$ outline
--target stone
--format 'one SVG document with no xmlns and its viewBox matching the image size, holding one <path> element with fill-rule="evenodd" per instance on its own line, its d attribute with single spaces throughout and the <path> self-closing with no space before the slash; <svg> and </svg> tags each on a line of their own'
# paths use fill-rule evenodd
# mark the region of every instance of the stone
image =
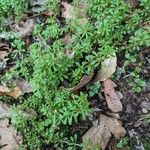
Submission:
<svg viewBox="0 0 150 150">
<path fill-rule="evenodd" d="M 143 109 L 150 110 L 150 102 L 146 101 L 143 101 L 140 106 L 142 109 L 145 108 Z"/>
<path fill-rule="evenodd" d="M 142 112 L 145 114 L 149 113 L 148 112 L 148 110 L 144 108 L 142 108 Z"/>
</svg>

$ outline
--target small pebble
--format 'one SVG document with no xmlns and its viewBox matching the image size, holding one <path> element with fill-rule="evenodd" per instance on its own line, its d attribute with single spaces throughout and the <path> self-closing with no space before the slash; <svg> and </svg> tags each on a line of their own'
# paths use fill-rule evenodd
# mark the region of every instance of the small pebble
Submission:
<svg viewBox="0 0 150 150">
<path fill-rule="evenodd" d="M 144 108 L 142 108 L 142 112 L 145 114 L 149 113 L 148 112 L 148 110 Z"/>
<path fill-rule="evenodd" d="M 142 108 L 147 109 L 145 110 L 150 110 L 150 102 L 144 101 L 143 101 L 140 106 Z"/>
</svg>

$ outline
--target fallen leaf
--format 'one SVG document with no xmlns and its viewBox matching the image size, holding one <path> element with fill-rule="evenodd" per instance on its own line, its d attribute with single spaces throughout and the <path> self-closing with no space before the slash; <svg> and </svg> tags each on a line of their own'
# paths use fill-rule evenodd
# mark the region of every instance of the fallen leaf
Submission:
<svg viewBox="0 0 150 150">
<path fill-rule="evenodd" d="M 17 86 L 9 92 L 6 93 L 5 91 L 5 93 L 10 96 L 16 99 L 21 95 L 23 94 L 19 87 Z"/>
<path fill-rule="evenodd" d="M 17 86 L 19 87 L 23 94 L 26 93 L 31 93 L 32 91 L 32 87 L 31 86 L 26 80 L 22 79 L 17 79 L 16 82 Z"/>
<path fill-rule="evenodd" d="M 116 139 L 120 139 L 120 138 L 125 136 L 126 132 L 126 131 L 122 126 L 120 122 L 116 119 L 115 118 L 111 118 L 101 114 L 98 121 L 98 124 L 93 126 L 93 127 L 89 129 L 83 137 L 83 143 L 87 143 L 86 149 L 84 147 L 83 150 L 92 149 L 91 150 L 97 145 L 103 149 L 101 150 L 105 150 L 113 134 Z"/>
<path fill-rule="evenodd" d="M 21 95 L 22 95 L 22 92 L 18 86 L 16 86 L 16 87 L 11 89 L 7 87 L 3 86 L 0 85 L 0 96 L 5 95 L 11 96 L 12 97 L 16 99 Z"/>
<path fill-rule="evenodd" d="M 0 93 L 5 93 L 6 92 L 7 93 L 11 91 L 8 87 L 0 85 Z"/>
<path fill-rule="evenodd" d="M 69 88 L 69 91 L 72 92 L 76 91 L 83 87 L 84 86 L 89 83 L 92 78 L 94 74 L 92 73 L 88 75 L 84 75 L 78 84 L 72 88 Z"/>
<path fill-rule="evenodd" d="M 121 96 L 117 93 L 115 91 L 114 87 L 116 87 L 116 84 L 112 81 L 109 79 L 105 80 L 103 83 L 103 87 L 104 87 L 103 89 L 105 96 L 108 107 L 110 109 L 114 112 L 117 112 L 122 111 L 123 107 L 121 102 L 120 100 Z"/>
<path fill-rule="evenodd" d="M 112 138 L 110 142 L 111 148 L 113 150 L 118 150 L 116 146 L 117 144 L 117 139 L 113 138 Z"/>
<path fill-rule="evenodd" d="M 11 51 L 11 48 L 10 50 L 9 45 L 2 43 L 0 43 L 0 59 L 2 60 L 6 57 L 8 56 Z"/>
<path fill-rule="evenodd" d="M 63 2 L 61 4 L 64 8 L 62 11 L 62 17 L 68 19 L 75 19 L 76 17 L 73 6 L 70 4 L 66 2 L 61 1 Z"/>
<path fill-rule="evenodd" d="M 8 117 L 8 118 L 12 116 L 12 112 L 11 111 L 10 106 L 0 101 L 0 118 Z"/>
<path fill-rule="evenodd" d="M 12 111 L 11 106 L 5 103 L 0 101 L 0 118 L 5 118 L 3 117 L 12 118 L 13 116 L 13 109 Z M 24 111 L 20 111 L 20 114 L 22 114 L 22 116 L 27 117 L 36 117 L 37 115 L 37 114 L 33 109 L 29 109 L 28 107 L 28 109 Z"/>
<path fill-rule="evenodd" d="M 27 19 L 26 21 L 22 21 L 20 24 L 16 24 L 12 26 L 12 29 L 16 30 L 19 34 L 20 37 L 23 38 L 31 34 L 32 31 L 35 23 L 34 19 Z"/>
<path fill-rule="evenodd" d="M 6 51 L 0 51 L 0 59 L 2 60 L 10 54 Z"/>
<path fill-rule="evenodd" d="M 86 25 L 88 22 L 88 17 L 86 15 L 86 11 L 84 10 L 86 10 L 84 6 L 86 5 L 83 3 L 79 4 L 78 7 L 75 7 L 70 4 L 66 2 L 62 1 L 61 4 L 63 6 L 62 11 L 62 17 L 68 19 L 73 19 L 77 22 L 74 22 L 78 25 Z"/>
<path fill-rule="evenodd" d="M 112 76 L 111 75 L 115 72 L 117 64 L 117 59 L 116 54 L 112 54 L 114 55 L 112 56 L 111 57 L 104 60 L 101 65 L 101 69 L 99 70 L 97 75 L 94 81 L 95 82 L 100 81 L 104 81 L 108 78 Z"/>
<path fill-rule="evenodd" d="M 27 93 L 31 93 L 32 92 L 32 88 L 30 84 L 26 81 L 25 80 L 20 78 L 21 79 L 18 79 L 15 81 L 17 85 L 17 86 L 13 88 L 9 88 L 5 86 L 0 85 L 0 95 L 7 95 L 12 97 L 16 99 L 21 95 Z"/>
<path fill-rule="evenodd" d="M 71 36 L 70 33 L 66 33 L 62 40 L 63 41 L 65 45 L 71 44 L 73 41 Z"/>
<path fill-rule="evenodd" d="M 0 43 L 0 71 L 4 69 L 5 68 L 6 68 L 8 58 L 7 58 L 10 53 L 12 49 L 10 48 L 8 44 L 2 43 Z"/>
<path fill-rule="evenodd" d="M 139 0 L 125 0 L 128 4 L 129 2 L 131 6 L 136 7 L 139 5 Z"/>
<path fill-rule="evenodd" d="M 65 55 L 69 58 L 73 58 L 74 54 L 74 52 L 70 49 L 66 49 L 65 51 Z"/>
<path fill-rule="evenodd" d="M 12 127 L 9 127 L 9 120 L 7 119 L 4 119 L 0 120 L 0 138 L 1 136 L 0 141 L 0 145 L 2 148 L 0 149 L 5 150 L 14 150 L 19 149 L 21 144 L 22 144 L 22 137 L 17 135 L 17 131 Z"/>
</svg>

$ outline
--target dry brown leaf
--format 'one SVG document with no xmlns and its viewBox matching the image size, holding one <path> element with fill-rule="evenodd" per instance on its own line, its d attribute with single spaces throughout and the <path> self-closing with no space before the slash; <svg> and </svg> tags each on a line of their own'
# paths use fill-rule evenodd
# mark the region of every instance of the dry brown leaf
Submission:
<svg viewBox="0 0 150 150">
<path fill-rule="evenodd" d="M 23 94 L 21 90 L 21 89 L 17 86 L 9 92 L 6 93 L 5 91 L 5 93 L 10 96 L 16 99 L 21 95 Z"/>
<path fill-rule="evenodd" d="M 9 88 L 5 86 L 0 85 L 0 95 L 7 95 L 12 97 L 16 99 L 21 95 L 23 94 L 32 92 L 32 88 L 30 84 L 26 81 L 23 79 L 17 79 L 16 82 L 17 86 L 13 88 Z"/>
<path fill-rule="evenodd" d="M 0 101 L 0 118 L 8 117 L 8 118 L 12 116 L 12 112 L 11 111 L 10 106 Z"/>
<path fill-rule="evenodd" d="M 108 107 L 110 109 L 114 112 L 117 112 L 122 111 L 123 107 L 121 102 L 120 100 L 120 96 L 118 96 L 118 95 L 115 91 L 114 87 L 116 87 L 116 84 L 112 81 L 109 79 L 105 80 L 103 83 L 103 87 L 104 87 L 103 89 L 105 96 Z"/>
<path fill-rule="evenodd" d="M 32 87 L 31 86 L 26 80 L 22 79 L 17 79 L 16 83 L 18 87 L 19 87 L 23 94 L 26 93 L 31 93 L 32 91 Z"/>
<path fill-rule="evenodd" d="M 0 51 L 0 59 L 2 60 L 10 54 L 6 51 Z"/>
<path fill-rule="evenodd" d="M 73 41 L 71 36 L 70 33 L 66 33 L 62 40 L 65 45 L 71 44 Z"/>
<path fill-rule="evenodd" d="M 79 25 L 86 25 L 88 21 L 85 10 L 85 2 L 82 2 L 82 3 L 77 6 L 79 7 L 74 7 L 70 4 L 66 2 L 62 1 L 61 3 L 64 8 L 62 10 L 62 17 L 68 19 L 76 19 L 76 24 Z"/>
<path fill-rule="evenodd" d="M 0 59 L 2 60 L 9 55 L 9 54 L 11 50 L 9 47 L 9 45 L 2 43 L 0 43 Z"/>
<path fill-rule="evenodd" d="M 73 6 L 70 4 L 66 2 L 61 1 L 63 2 L 61 3 L 64 8 L 62 11 L 62 17 L 68 19 L 75 19 L 76 17 Z"/>
<path fill-rule="evenodd" d="M 13 116 L 13 112 L 10 105 L 9 105 L 5 103 L 0 101 L 0 118 L 5 118 L 3 117 L 12 118 Z M 28 109 L 30 108 L 26 109 L 26 111 L 23 111 L 21 112 L 22 116 L 27 117 L 36 117 L 37 115 L 37 113 L 32 109 Z"/>
<path fill-rule="evenodd" d="M 139 0 L 125 0 L 128 4 L 129 2 L 131 6 L 136 7 L 139 5 Z"/>
<path fill-rule="evenodd" d="M 70 33 L 66 33 L 64 37 L 63 36 L 62 40 L 65 45 L 68 45 L 72 43 L 73 41 L 71 36 Z M 74 51 L 70 49 L 65 49 L 65 53 L 64 51 L 65 55 L 69 58 L 72 58 L 74 55 Z"/>
<path fill-rule="evenodd" d="M 66 49 L 65 51 L 65 55 L 69 58 L 73 58 L 74 54 L 74 52 L 70 49 Z"/>
<path fill-rule="evenodd" d="M 19 149 L 21 144 L 22 144 L 22 137 L 17 135 L 17 131 L 14 128 L 10 127 L 9 126 L 9 120 L 7 119 L 4 119 L 0 120 L 0 138 L 1 136 L 0 141 L 0 146 L 2 146 L 2 148 L 0 149 L 5 150 L 15 150 Z"/>
<path fill-rule="evenodd" d="M 117 139 L 113 138 L 112 138 L 110 142 L 111 148 L 111 150 L 118 150 L 116 146 L 118 142 L 117 143 Z"/>
<path fill-rule="evenodd" d="M 70 92 L 73 92 L 78 90 L 90 82 L 94 74 L 92 73 L 88 75 L 84 75 L 78 84 L 72 88 L 69 89 Z"/>
<path fill-rule="evenodd" d="M 19 36 L 23 38 L 31 34 L 32 31 L 35 23 L 34 19 L 28 19 L 25 21 L 23 21 L 19 24 L 15 24 L 15 25 L 11 27 L 14 29 L 18 32 L 19 32 Z"/>
<path fill-rule="evenodd" d="M 109 58 L 104 60 L 101 65 L 101 69 L 99 70 L 94 82 L 100 81 L 104 81 L 108 78 L 112 76 L 111 75 L 115 72 L 117 64 L 117 59 L 116 54 L 112 54 L 114 55 Z"/>
<path fill-rule="evenodd" d="M 6 93 L 11 91 L 8 87 L 0 85 L 0 91 L 1 93 L 5 93 L 6 91 Z"/>
<path fill-rule="evenodd" d="M 103 149 L 101 150 L 105 150 L 105 149 L 113 134 L 115 138 L 120 139 L 120 138 L 125 136 L 126 132 L 126 131 L 122 126 L 120 122 L 116 119 L 115 118 L 111 118 L 101 114 L 99 118 L 98 124 L 93 126 L 93 127 L 89 129 L 83 137 L 83 144 L 84 142 L 86 146 L 87 147 L 82 149 L 86 150 L 89 149 L 93 150 L 93 146 L 94 147 L 97 145 Z M 86 145 L 87 144 L 89 145 Z"/>
<path fill-rule="evenodd" d="M 14 87 L 16 88 L 11 89 L 7 87 L 3 86 L 0 85 L 0 96 L 4 95 L 8 95 L 16 99 L 21 95 L 22 95 L 22 92 L 18 86 Z"/>
</svg>

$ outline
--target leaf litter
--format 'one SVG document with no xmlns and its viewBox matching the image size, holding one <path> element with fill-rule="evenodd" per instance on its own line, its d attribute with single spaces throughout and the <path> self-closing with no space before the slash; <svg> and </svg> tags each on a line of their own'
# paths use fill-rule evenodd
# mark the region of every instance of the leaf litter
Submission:
<svg viewBox="0 0 150 150">
<path fill-rule="evenodd" d="M 0 122 L 0 145 L 2 150 L 15 150 L 19 149 L 22 143 L 22 136 L 18 135 L 17 136 L 17 132 L 15 128 L 9 126 L 9 121 L 6 117 L 5 119 L 1 119 Z"/>
<path fill-rule="evenodd" d="M 9 88 L 5 86 L 1 85 L 0 86 L 0 96 L 7 95 L 13 97 L 15 99 L 16 99 L 20 96 L 26 93 L 31 93 L 32 92 L 32 88 L 30 84 L 26 81 L 23 79 L 18 79 L 16 82 L 17 85 L 13 88 Z"/>
<path fill-rule="evenodd" d="M 34 19 L 30 18 L 32 19 L 26 19 L 25 21 L 21 21 L 19 24 L 15 23 L 15 24 L 11 26 L 12 30 L 17 31 L 19 35 L 21 38 L 25 38 L 25 37 L 30 35 L 33 29 L 35 23 Z"/>
<path fill-rule="evenodd" d="M 0 138 L 1 136 L 0 141 L 0 149 L 5 150 L 15 150 L 20 149 L 20 147 L 22 143 L 23 139 L 21 135 L 18 134 L 16 129 L 11 125 L 10 127 L 9 122 L 9 118 L 14 119 L 13 116 L 13 111 L 10 105 L 9 105 L 5 103 L 0 101 Z M 30 112 L 21 111 L 22 116 L 25 117 L 36 117 L 37 115 L 35 111 L 33 110 L 31 111 L 30 109 Z M 13 125 L 15 125 L 15 120 L 12 121 Z"/>
<path fill-rule="evenodd" d="M 0 102 L 0 118 L 12 118 L 13 116 L 13 111 L 11 105 L 9 105 L 1 101 Z M 25 117 L 36 117 L 37 115 L 35 111 L 31 109 L 27 109 L 29 110 L 21 111 L 20 114 L 21 114 Z"/>
<path fill-rule="evenodd" d="M 85 11 L 86 7 L 84 6 L 86 6 L 84 2 L 80 3 L 81 4 L 77 7 L 75 7 L 70 4 L 66 2 L 62 1 L 61 4 L 63 7 L 61 11 L 62 11 L 62 17 L 66 19 L 75 20 L 76 20 L 77 25 L 86 25 L 88 21 L 88 18 Z"/>
<path fill-rule="evenodd" d="M 10 45 L 0 42 L 0 70 L 4 70 L 2 69 L 6 68 L 7 62 L 8 58 L 9 60 L 8 55 L 11 53 L 12 49 L 8 46 Z"/>
<path fill-rule="evenodd" d="M 117 63 L 117 58 L 115 52 L 112 56 L 104 60 L 101 65 L 101 68 L 98 72 L 96 77 L 94 81 L 96 82 L 99 81 L 104 81 L 108 78 L 111 77 L 112 74 L 116 71 Z"/>
<path fill-rule="evenodd" d="M 92 145 L 89 146 L 93 146 L 93 142 L 95 145 L 97 144 L 102 147 L 102 150 L 106 148 L 109 141 L 112 136 L 112 134 L 117 138 L 124 136 L 126 131 L 124 129 L 119 121 L 115 118 L 111 117 L 111 118 L 101 114 L 99 120 L 99 124 L 98 124 L 94 126 L 84 135 L 83 139 L 89 138 L 90 135 L 90 140 L 92 141 Z M 95 80 L 98 81 L 103 81 L 103 89 L 107 103 L 108 107 L 114 112 L 118 112 L 122 110 L 122 105 L 120 101 L 122 97 L 122 95 L 116 91 L 115 90 L 116 84 L 108 78 L 115 72 L 117 64 L 117 59 L 115 53 L 114 56 L 112 56 L 102 62 L 101 67 L 101 68 L 98 73 Z M 21 79 L 17 81 L 17 86 L 14 88 L 9 88 L 2 86 L 0 86 L 0 96 L 1 94 L 5 94 L 14 97 L 12 98 L 17 98 L 21 95 L 25 93 L 29 93 L 33 91 L 30 85 L 27 81 Z M 62 10 L 62 17 L 68 19 L 79 19 L 82 23 L 84 19 L 87 20 L 87 17 L 85 13 L 81 13 L 83 8 L 83 6 L 82 5 L 77 8 L 66 2 L 62 1 L 61 5 L 65 8 L 63 9 Z M 19 24 L 21 25 L 17 24 L 12 28 L 15 30 L 19 33 L 20 37 L 24 38 L 25 37 L 31 34 L 32 30 L 34 26 L 34 22 L 33 19 L 29 19 Z M 93 73 L 92 75 L 84 75 L 83 77 L 77 85 L 72 88 L 68 89 L 72 92 L 76 91 L 80 89 L 89 83 L 93 77 Z M 38 12 L 44 11 L 45 7 L 44 9 L 45 2 L 41 0 L 30 0 L 32 8 L 32 12 Z M 66 45 L 72 43 L 72 40 L 70 34 L 66 34 L 64 38 L 63 39 L 64 44 Z M 67 49 L 66 51 L 65 49 L 65 54 L 70 58 L 72 58 L 74 54 L 71 49 Z M 9 55 L 10 54 L 3 50 L 2 55 L 0 51 L 0 56 L 3 59 Z M 42 6 L 41 10 L 36 8 L 40 6 Z M 8 114 L 10 113 L 8 110 L 5 112 L 9 112 Z M 8 124 L 5 121 L 4 124 Z M 1 106 L 0 104 L 0 108 L 1 110 Z M 7 108 L 6 105 L 5 108 Z M 78 10 L 80 11 L 75 11 Z"/>
<path fill-rule="evenodd" d="M 86 132 L 82 139 L 83 139 L 83 143 L 88 143 L 88 145 L 86 145 L 86 149 L 91 149 L 91 150 L 97 145 L 103 149 L 101 150 L 105 150 L 106 146 L 107 148 L 108 143 L 113 135 L 116 139 L 119 139 L 125 136 L 126 132 L 126 131 L 122 126 L 122 125 L 116 118 L 108 117 L 102 114 L 100 114 L 99 119 L 100 120 L 96 120 L 98 123 L 94 125 Z"/>
<path fill-rule="evenodd" d="M 84 75 L 80 81 L 77 85 L 73 87 L 68 89 L 70 92 L 74 92 L 80 89 L 84 86 L 88 84 L 91 80 L 94 74 L 95 73 L 92 73 L 88 75 Z"/>
<path fill-rule="evenodd" d="M 105 96 L 108 107 L 109 108 L 114 112 L 117 112 L 122 111 L 123 107 L 121 102 L 120 99 L 123 98 L 121 94 L 121 93 L 116 92 L 114 88 L 117 86 L 112 80 L 108 79 L 104 81 L 103 84 L 103 89 Z"/>
</svg>

